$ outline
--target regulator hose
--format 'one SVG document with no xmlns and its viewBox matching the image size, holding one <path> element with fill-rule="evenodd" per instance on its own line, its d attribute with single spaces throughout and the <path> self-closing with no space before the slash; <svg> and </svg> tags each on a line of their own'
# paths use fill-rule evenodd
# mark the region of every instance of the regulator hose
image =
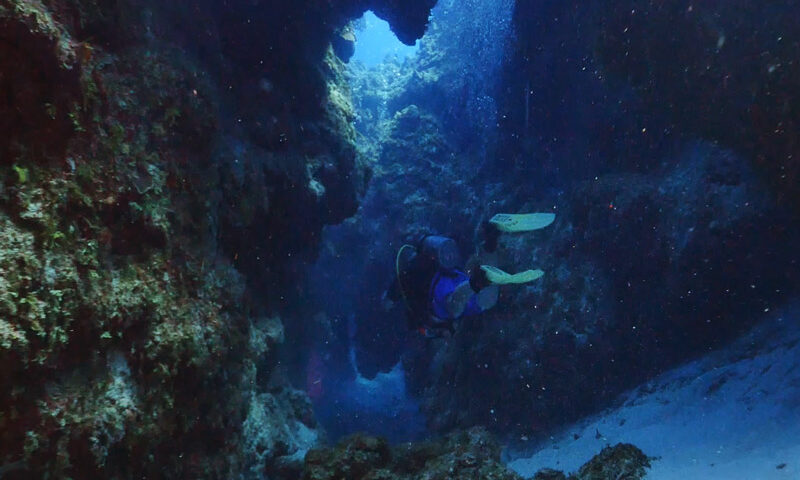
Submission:
<svg viewBox="0 0 800 480">
<path fill-rule="evenodd" d="M 395 267 L 396 265 L 396 276 L 398 284 L 399 289 L 405 305 L 409 312 L 413 312 L 409 304 L 405 290 L 402 283 L 400 269 L 400 258 L 403 251 L 407 248 L 414 249 L 413 245 L 405 244 L 400 247 L 397 253 L 396 258 Z"/>
</svg>

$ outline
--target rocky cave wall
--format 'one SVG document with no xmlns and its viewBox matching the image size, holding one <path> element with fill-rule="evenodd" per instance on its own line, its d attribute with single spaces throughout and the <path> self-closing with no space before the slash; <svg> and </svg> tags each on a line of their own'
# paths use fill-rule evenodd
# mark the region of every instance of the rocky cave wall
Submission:
<svg viewBox="0 0 800 480">
<path fill-rule="evenodd" d="M 547 432 L 549 427 L 599 408 L 621 391 L 679 361 L 723 344 L 756 322 L 759 316 L 796 292 L 799 258 L 794 248 L 798 235 L 794 177 L 797 166 L 790 133 L 784 130 L 796 117 L 793 100 L 798 82 L 790 55 L 800 31 L 788 24 L 790 6 L 784 2 L 763 10 L 758 2 L 706 3 L 700 6 L 685 3 L 517 1 L 515 13 L 516 41 L 502 82 L 500 131 L 494 158 L 503 183 L 504 204 L 516 211 L 554 210 L 558 221 L 549 229 L 532 235 L 506 236 L 501 240 L 500 268 L 542 267 L 547 273 L 542 282 L 503 292 L 497 310 L 472 323 L 445 346 L 424 344 L 417 354 L 405 357 L 435 427 L 448 429 L 455 425 L 482 424 L 526 438 Z"/>
<path fill-rule="evenodd" d="M 798 215 L 800 203 L 800 165 L 797 126 L 799 108 L 797 86 L 800 82 L 800 69 L 796 60 L 800 35 L 797 25 L 800 16 L 795 1 L 778 1 L 765 5 L 745 0 L 731 2 L 714 1 L 696 5 L 678 1 L 670 1 L 654 5 L 639 0 L 610 4 L 603 14 L 603 29 L 596 45 L 598 56 L 611 76 L 630 85 L 648 109 L 663 115 L 681 131 L 722 144 L 744 154 L 761 178 L 765 179 L 778 202 Z"/>
<path fill-rule="evenodd" d="M 402 354 L 409 379 L 433 428 L 441 431 L 478 424 L 518 438 L 536 438 L 558 424 L 600 408 L 624 390 L 677 363 L 730 340 L 795 292 L 800 273 L 795 245 L 799 237 L 792 173 L 797 165 L 787 127 L 795 117 L 792 98 L 798 82 L 787 53 L 799 32 L 786 23 L 788 4 L 780 3 L 762 12 L 757 2 L 737 2 L 733 11 L 718 3 L 698 5 L 603 2 L 517 1 L 514 13 L 515 38 L 496 89 L 485 91 L 497 105 L 494 117 L 476 107 L 474 79 L 482 80 L 481 39 L 464 40 L 473 18 L 461 11 L 445 26 L 434 21 L 415 60 L 384 65 L 376 75 L 355 71 L 357 123 L 376 162 L 372 183 L 355 221 L 330 230 L 330 256 L 324 256 L 321 271 L 333 271 L 345 279 L 336 295 L 357 299 L 331 314 L 345 319 L 354 310 L 357 322 L 356 343 L 362 373 L 368 376 L 389 368 Z M 405 331 L 402 312 L 383 311 L 381 296 L 393 274 L 393 257 L 406 234 L 429 230 L 454 236 L 467 257 L 477 250 L 476 225 L 497 211 L 556 211 L 555 225 L 530 235 L 503 236 L 497 263 L 510 271 L 539 266 L 547 272 L 543 280 L 526 287 L 504 288 L 497 309 L 463 325 L 451 341 L 427 341 Z M 483 135 L 476 118 L 496 119 Z M 756 129 L 752 118 L 767 115 Z"/>
<path fill-rule="evenodd" d="M 314 257 L 323 224 L 339 222 L 354 211 L 368 174 L 353 145 L 352 112 L 340 62 L 328 48 L 338 29 L 370 3 L 203 1 L 190 2 L 55 0 L 1 0 L 0 9 L 0 273 L 0 470 L 4 478 L 258 478 L 296 475 L 304 453 L 320 436 L 305 394 L 291 388 L 277 367 L 276 349 L 284 336 L 279 299 L 290 297 L 294 257 Z M 423 32 L 430 4 L 421 1 L 400 8 L 390 2 L 373 2 L 408 42 Z"/>
</svg>

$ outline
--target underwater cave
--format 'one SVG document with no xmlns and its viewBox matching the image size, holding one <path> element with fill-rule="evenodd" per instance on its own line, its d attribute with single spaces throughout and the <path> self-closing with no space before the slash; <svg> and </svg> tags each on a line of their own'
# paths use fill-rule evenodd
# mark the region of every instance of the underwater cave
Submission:
<svg viewBox="0 0 800 480">
<path fill-rule="evenodd" d="M 800 68 L 800 7 L 792 0 L 727 2 L 565 0 L 240 0 L 172 2 L 153 0 L 0 0 L 0 479 L 77 478 L 164 478 L 276 480 L 465 478 L 486 479 L 796 479 L 800 473 L 800 174 Z"/>
</svg>

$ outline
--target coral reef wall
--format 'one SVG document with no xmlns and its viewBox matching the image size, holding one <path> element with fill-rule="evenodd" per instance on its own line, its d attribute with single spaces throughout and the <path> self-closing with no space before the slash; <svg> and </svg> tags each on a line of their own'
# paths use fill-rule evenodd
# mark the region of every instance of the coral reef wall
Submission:
<svg viewBox="0 0 800 480">
<path fill-rule="evenodd" d="M 348 88 L 341 75 L 342 65 L 328 47 L 339 28 L 371 3 L 202 1 L 193 2 L 56 0 L 0 0 L 0 286 L 0 470 L 5 478 L 278 478 L 295 475 L 303 456 L 319 435 L 306 395 L 291 388 L 278 367 L 277 348 L 285 335 L 279 313 L 292 292 L 294 258 L 316 256 L 321 228 L 353 214 L 369 173 L 356 153 Z M 426 1 L 402 6 L 375 2 L 409 42 L 424 31 L 430 6 Z"/>
</svg>

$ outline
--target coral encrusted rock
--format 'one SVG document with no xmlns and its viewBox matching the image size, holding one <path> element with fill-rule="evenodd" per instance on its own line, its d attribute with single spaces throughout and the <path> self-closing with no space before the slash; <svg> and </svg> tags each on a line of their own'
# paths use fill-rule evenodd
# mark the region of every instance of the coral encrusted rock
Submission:
<svg viewBox="0 0 800 480">
<path fill-rule="evenodd" d="M 634 445 L 621 443 L 614 446 L 607 447 L 580 468 L 577 473 L 569 478 L 573 480 L 615 480 L 619 479 L 630 480 L 640 480 L 645 478 L 646 471 L 650 466 L 650 458 Z"/>
<path fill-rule="evenodd" d="M 66 30 L 55 21 L 49 11 L 40 2 L 19 0 L 1 0 L 0 5 L 0 93 L 0 130 L 3 138 L 0 142 L 0 164 L 12 162 L 17 154 L 49 153 L 54 154 L 63 152 L 67 142 L 79 129 L 77 123 L 82 115 L 82 101 L 80 93 L 81 70 L 79 62 L 80 45 L 75 45 Z"/>
<path fill-rule="evenodd" d="M 437 0 L 422 0 L 411 2 L 396 0 L 375 0 L 371 6 L 376 15 L 384 19 L 389 23 L 392 30 L 401 42 L 411 45 L 423 35 L 428 24 L 431 9 L 435 6 Z"/>
<path fill-rule="evenodd" d="M 534 475 L 533 480 L 641 480 L 645 478 L 647 471 L 651 466 L 650 461 L 654 459 L 647 456 L 635 445 L 619 443 L 613 446 L 607 446 L 579 469 L 576 473 L 566 476 L 563 472 L 548 468 L 541 469 Z"/>
<path fill-rule="evenodd" d="M 461 479 L 481 479 L 516 480 L 521 478 L 500 463 L 500 447 L 484 428 L 473 428 L 466 431 L 457 432 L 437 441 L 403 444 L 391 447 L 383 439 L 357 434 L 344 439 L 335 448 L 311 450 L 306 457 L 303 480 L 336 480 L 342 478 L 353 480 L 402 480 L 423 479 L 430 480 Z"/>
</svg>

